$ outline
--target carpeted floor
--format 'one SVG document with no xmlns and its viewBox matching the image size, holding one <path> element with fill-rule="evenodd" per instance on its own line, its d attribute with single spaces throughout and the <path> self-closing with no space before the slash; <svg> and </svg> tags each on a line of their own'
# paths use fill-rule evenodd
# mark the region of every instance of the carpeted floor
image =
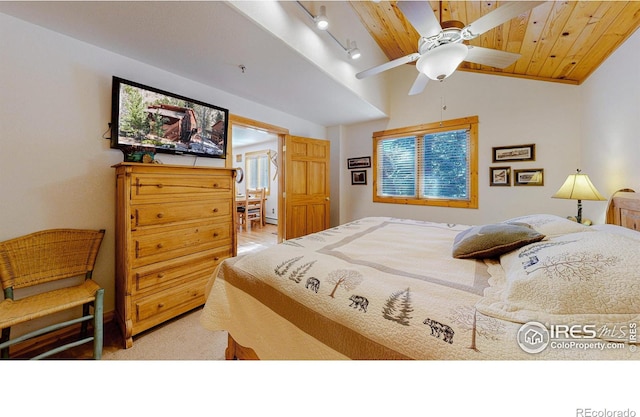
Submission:
<svg viewBox="0 0 640 417">
<path fill-rule="evenodd" d="M 200 308 L 168 322 L 149 331 L 136 336 L 132 347 L 128 349 L 122 349 L 105 346 L 103 353 L 103 360 L 224 360 L 224 353 L 227 343 L 227 333 L 222 331 L 212 332 L 203 328 L 199 321 L 203 309 Z"/>
</svg>

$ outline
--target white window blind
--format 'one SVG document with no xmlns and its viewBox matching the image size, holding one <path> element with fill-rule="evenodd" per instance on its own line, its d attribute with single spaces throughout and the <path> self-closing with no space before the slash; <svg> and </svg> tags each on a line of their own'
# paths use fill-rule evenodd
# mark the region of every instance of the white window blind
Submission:
<svg viewBox="0 0 640 417">
<path fill-rule="evenodd" d="M 378 190 L 378 196 L 397 197 L 417 197 L 417 167 L 418 163 L 417 158 L 417 141 L 416 137 L 397 138 L 385 139 L 378 141 L 377 151 L 378 159 L 377 180 L 379 185 Z"/>
<path fill-rule="evenodd" d="M 469 193 L 469 129 L 458 130 L 428 134 L 422 137 L 419 166 L 421 166 L 420 179 L 421 179 L 420 198 L 469 199 Z"/>
</svg>

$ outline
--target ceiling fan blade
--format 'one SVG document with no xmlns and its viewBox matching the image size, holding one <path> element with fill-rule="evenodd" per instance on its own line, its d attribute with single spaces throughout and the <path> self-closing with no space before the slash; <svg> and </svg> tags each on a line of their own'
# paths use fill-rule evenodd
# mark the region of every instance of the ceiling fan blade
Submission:
<svg viewBox="0 0 640 417">
<path fill-rule="evenodd" d="M 469 25 L 465 29 L 471 36 L 471 38 L 478 36 L 491 29 L 514 18 L 519 15 L 541 4 L 545 3 L 545 1 L 514 1 L 505 3 L 494 10 L 481 17 Z"/>
<path fill-rule="evenodd" d="M 464 61 L 482 65 L 489 66 L 502 69 L 508 67 L 522 56 L 519 54 L 493 49 L 468 45 L 468 53 Z"/>
<path fill-rule="evenodd" d="M 404 64 L 416 61 L 420 57 L 420 53 L 414 53 L 396 59 L 372 68 L 363 71 L 356 74 L 356 78 L 360 79 L 383 72 L 384 71 L 397 67 Z"/>
<path fill-rule="evenodd" d="M 429 78 L 423 73 L 419 73 L 419 74 L 413 84 L 409 92 L 409 95 L 415 95 L 419 94 L 423 91 L 427 84 L 429 80 Z"/>
<path fill-rule="evenodd" d="M 401 10 L 405 17 L 422 37 L 428 37 L 436 35 L 440 33 L 442 29 L 437 16 L 434 13 L 430 6 L 428 1 L 398 1 L 396 5 Z"/>
</svg>

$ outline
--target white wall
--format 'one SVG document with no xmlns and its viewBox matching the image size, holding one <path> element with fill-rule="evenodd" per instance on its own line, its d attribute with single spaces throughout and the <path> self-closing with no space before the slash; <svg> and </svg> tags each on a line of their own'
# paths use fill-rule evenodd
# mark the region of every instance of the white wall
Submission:
<svg viewBox="0 0 640 417">
<path fill-rule="evenodd" d="M 392 75 L 391 111 L 389 119 L 348 127 L 342 139 L 343 158 L 341 179 L 342 211 L 342 222 L 366 216 L 393 216 L 465 224 L 476 224 L 497 221 L 529 213 L 546 212 L 564 216 L 575 215 L 576 202 L 551 199 L 551 195 L 559 188 L 568 174 L 575 171 L 579 164 L 580 142 L 580 91 L 578 86 L 487 75 L 458 71 L 442 83 L 431 81 L 423 93 L 415 96 L 406 95 L 417 74 L 414 66 L 406 65 L 390 71 Z M 372 155 L 372 132 L 475 115 L 479 116 L 479 209 L 449 208 L 373 203 L 373 169 L 368 169 L 368 185 L 351 185 L 350 173 L 346 168 L 346 158 Z M 523 186 L 493 187 L 489 185 L 489 166 L 509 166 L 513 169 L 544 168 L 544 186 L 536 187 Z M 492 147 L 525 144 L 536 144 L 536 161 L 492 164 Z"/>
<path fill-rule="evenodd" d="M 637 31 L 594 72 L 582 86 L 582 121 L 581 125 L 582 151 L 582 163 L 584 172 L 588 174 L 600 192 L 607 198 L 618 189 L 631 188 L 640 193 L 640 134 L 638 129 L 640 118 L 640 46 L 640 31 Z M 605 214 L 602 203 L 585 201 L 583 214 L 600 223 L 604 222 Z"/>
<path fill-rule="evenodd" d="M 111 80 L 114 75 L 227 108 L 234 114 L 286 128 L 295 135 L 325 138 L 326 128 L 317 125 L 158 69 L 5 15 L 0 13 L 0 194 L 0 241 L 43 229 L 60 227 L 87 228 L 105 228 L 107 232 L 97 260 L 95 279 L 106 289 L 105 312 L 114 310 L 115 208 L 115 174 L 111 166 L 123 160 L 122 152 L 109 148 L 109 141 L 104 138 L 111 116 Z M 222 166 L 223 160 L 159 155 L 163 163 L 194 165 Z"/>
</svg>

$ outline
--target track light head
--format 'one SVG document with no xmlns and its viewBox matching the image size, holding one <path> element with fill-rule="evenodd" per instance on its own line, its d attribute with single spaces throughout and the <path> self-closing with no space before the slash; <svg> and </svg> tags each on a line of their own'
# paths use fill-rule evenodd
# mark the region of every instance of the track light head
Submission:
<svg viewBox="0 0 640 417">
<path fill-rule="evenodd" d="M 321 30 L 325 30 L 328 28 L 329 24 L 326 14 L 326 7 L 324 6 L 320 6 L 320 12 L 315 18 L 314 16 L 314 21 L 316 25 L 317 28 Z"/>
<path fill-rule="evenodd" d="M 361 57 L 361 53 L 359 49 L 358 49 L 355 41 L 354 41 L 350 43 L 348 41 L 349 48 L 347 52 L 349 56 L 352 60 L 355 60 Z"/>
</svg>

